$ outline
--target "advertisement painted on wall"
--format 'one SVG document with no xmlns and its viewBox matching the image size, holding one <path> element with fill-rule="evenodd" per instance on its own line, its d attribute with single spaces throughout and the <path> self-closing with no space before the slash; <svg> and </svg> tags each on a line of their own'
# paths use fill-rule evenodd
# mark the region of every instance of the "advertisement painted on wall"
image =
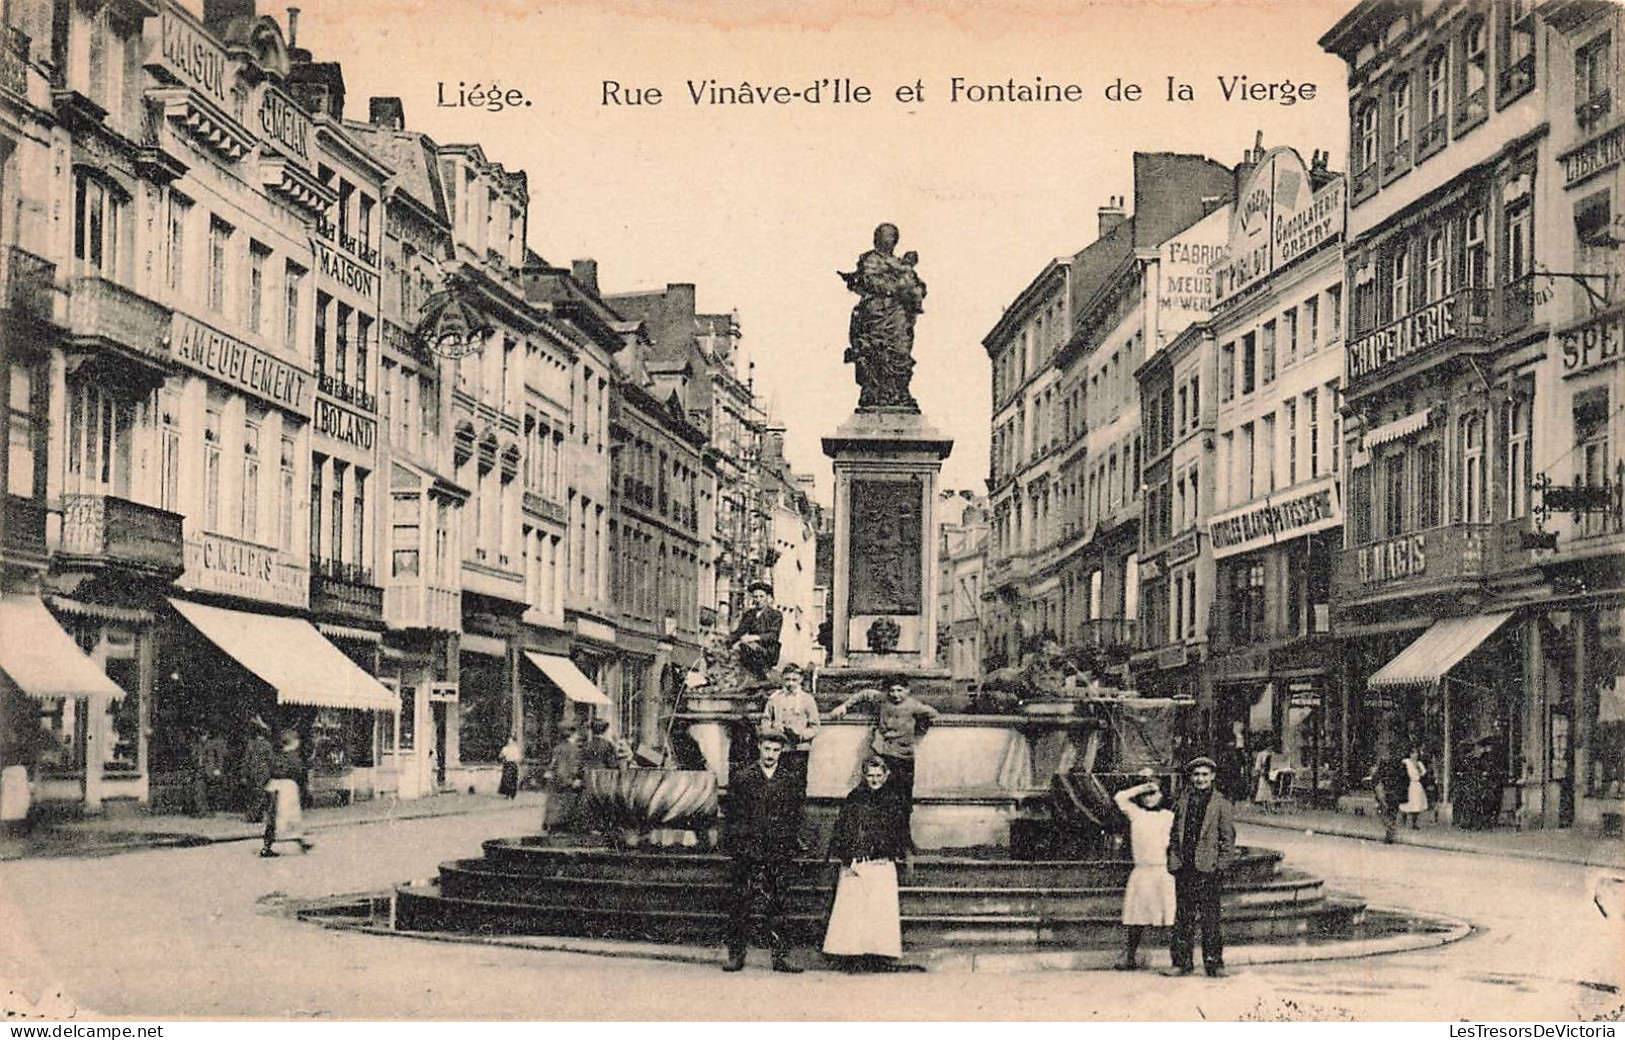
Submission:
<svg viewBox="0 0 1625 1040">
<path fill-rule="evenodd" d="M 1213 269 L 1214 303 L 1219 303 L 1241 292 L 1316 249 L 1341 237 L 1344 231 L 1344 179 L 1338 175 L 1315 191 L 1309 169 L 1295 150 L 1283 147 L 1269 151 L 1245 181 L 1231 218 L 1228 246 L 1223 258 Z"/>
</svg>

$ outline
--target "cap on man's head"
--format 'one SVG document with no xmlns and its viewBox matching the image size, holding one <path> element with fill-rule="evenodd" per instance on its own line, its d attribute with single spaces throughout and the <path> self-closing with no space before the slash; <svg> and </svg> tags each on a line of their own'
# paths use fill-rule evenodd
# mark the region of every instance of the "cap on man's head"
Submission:
<svg viewBox="0 0 1625 1040">
<path fill-rule="evenodd" d="M 608 720 L 600 718 L 596 718 L 591 721 L 590 726 L 593 733 L 601 733 L 605 732 L 610 728 L 610 724 Z"/>
<path fill-rule="evenodd" d="M 774 588 L 769 582 L 758 580 L 750 583 L 748 587 L 749 592 L 763 591 L 771 596 L 774 592 Z"/>
<path fill-rule="evenodd" d="M 898 688 L 906 690 L 910 688 L 906 680 L 898 679 L 894 679 L 887 682 L 885 685 L 887 689 L 893 689 Z"/>
<path fill-rule="evenodd" d="M 802 667 L 794 663 L 788 663 L 780 669 L 780 679 L 788 679 L 792 677 L 803 677 L 805 673 Z"/>
<path fill-rule="evenodd" d="M 789 742 L 786 736 L 781 730 L 774 728 L 765 728 L 758 731 L 757 738 L 758 743 L 765 743 L 769 742 L 776 743 L 780 745 L 785 745 Z"/>
<path fill-rule="evenodd" d="M 1185 768 L 1187 773 L 1193 771 L 1199 767 L 1203 767 L 1216 772 L 1217 767 L 1215 762 L 1212 758 L 1204 756 L 1200 756 L 1187 761 Z"/>
</svg>

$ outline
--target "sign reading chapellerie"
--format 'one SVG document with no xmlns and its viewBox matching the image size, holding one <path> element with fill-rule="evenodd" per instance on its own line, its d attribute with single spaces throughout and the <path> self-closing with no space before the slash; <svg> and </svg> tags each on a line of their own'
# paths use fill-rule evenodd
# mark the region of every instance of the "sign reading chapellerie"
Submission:
<svg viewBox="0 0 1625 1040">
<path fill-rule="evenodd" d="M 159 61 L 149 61 L 149 66 L 163 78 L 170 79 L 193 88 L 222 106 L 227 102 L 230 61 L 225 51 L 194 23 L 187 15 L 167 4 L 162 12 L 159 37 Z"/>
<path fill-rule="evenodd" d="M 308 568 L 289 553 L 223 536 L 205 532 L 187 538 L 184 544 L 185 571 L 177 583 L 183 587 L 301 608 L 308 606 L 309 586 Z"/>
<path fill-rule="evenodd" d="M 1429 304 L 1355 341 L 1348 346 L 1346 357 L 1346 382 L 1351 384 L 1389 365 L 1407 358 L 1456 335 L 1460 326 L 1459 317 L 1461 295 L 1455 295 Z"/>
<path fill-rule="evenodd" d="M 1341 524 L 1342 518 L 1337 498 L 1334 477 L 1324 477 L 1318 484 L 1299 493 L 1285 496 L 1279 501 L 1250 506 L 1233 513 L 1217 517 L 1210 523 L 1210 535 L 1215 559 L 1275 542 L 1283 537 L 1291 538 Z"/>
<path fill-rule="evenodd" d="M 311 395 L 309 374 L 261 350 L 218 331 L 184 314 L 177 312 L 173 316 L 170 336 L 171 348 L 177 360 L 212 377 L 249 392 L 283 409 L 303 417 L 309 417 Z"/>
<path fill-rule="evenodd" d="M 1315 249 L 1340 237 L 1344 231 L 1344 182 L 1340 175 L 1315 192 L 1308 170 L 1295 150 L 1283 147 L 1270 150 L 1250 173 L 1232 214 L 1228 246 L 1223 260 L 1213 267 L 1213 288 L 1215 304 L 1235 295 Z"/>
</svg>

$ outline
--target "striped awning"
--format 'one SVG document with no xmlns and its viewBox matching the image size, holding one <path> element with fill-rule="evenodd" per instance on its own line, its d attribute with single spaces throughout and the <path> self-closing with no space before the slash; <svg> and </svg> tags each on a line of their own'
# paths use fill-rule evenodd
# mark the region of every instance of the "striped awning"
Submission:
<svg viewBox="0 0 1625 1040">
<path fill-rule="evenodd" d="M 0 667 L 23 692 L 37 698 L 122 697 L 124 693 L 83 650 L 55 619 L 36 595 L 7 595 L 0 597 Z"/>
<path fill-rule="evenodd" d="M 1511 617 L 1511 612 L 1499 612 L 1439 620 L 1368 680 L 1367 687 L 1372 690 L 1435 685 L 1457 664 L 1486 640 Z"/>
<path fill-rule="evenodd" d="M 1429 424 L 1431 409 L 1424 409 L 1372 428 L 1365 434 L 1364 445 L 1366 449 L 1408 436 L 1423 429 Z"/>
<path fill-rule="evenodd" d="M 559 687 L 567 699 L 580 703 L 607 708 L 612 706 L 611 700 L 567 657 L 524 650 L 524 657 Z"/>
</svg>

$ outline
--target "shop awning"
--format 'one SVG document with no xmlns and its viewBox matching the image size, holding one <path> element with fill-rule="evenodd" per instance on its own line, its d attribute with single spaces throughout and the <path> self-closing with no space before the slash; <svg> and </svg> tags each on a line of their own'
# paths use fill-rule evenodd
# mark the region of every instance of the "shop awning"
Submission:
<svg viewBox="0 0 1625 1040">
<path fill-rule="evenodd" d="M 0 667 L 23 692 L 38 698 L 71 698 L 101 696 L 117 699 L 124 693 L 81 649 L 77 643 L 60 625 L 37 596 L 20 595 L 0 597 Z"/>
<path fill-rule="evenodd" d="M 1367 688 L 1375 690 L 1436 684 L 1451 669 L 1475 649 L 1512 616 L 1510 611 L 1439 620 L 1369 679 Z"/>
<path fill-rule="evenodd" d="M 171 599 L 170 603 L 199 633 L 276 690 L 278 703 L 348 709 L 394 711 L 399 706 L 396 698 L 303 619 L 245 612 Z"/>
<path fill-rule="evenodd" d="M 559 687 L 567 698 L 578 703 L 593 705 L 605 708 L 613 706 L 611 700 L 566 657 L 535 652 L 525 651 L 524 656 L 537 668 Z"/>
<path fill-rule="evenodd" d="M 1364 437 L 1364 445 L 1367 449 L 1408 436 L 1419 431 L 1429 425 L 1431 409 L 1423 409 L 1382 425 L 1371 428 Z"/>
</svg>

